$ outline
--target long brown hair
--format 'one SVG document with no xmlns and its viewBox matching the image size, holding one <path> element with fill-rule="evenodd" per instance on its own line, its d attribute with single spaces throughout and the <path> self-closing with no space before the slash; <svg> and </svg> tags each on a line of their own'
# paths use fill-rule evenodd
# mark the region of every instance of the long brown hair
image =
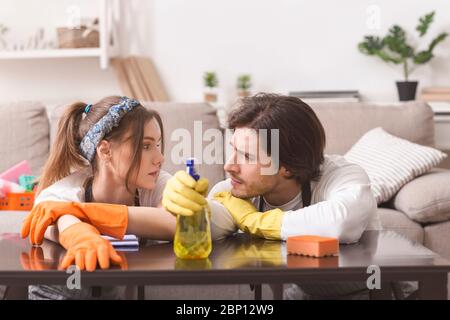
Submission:
<svg viewBox="0 0 450 320">
<path fill-rule="evenodd" d="M 291 174 L 290 178 L 297 180 L 306 196 L 307 201 L 303 201 L 305 205 L 309 205 L 310 197 L 310 180 L 317 180 L 320 176 L 320 165 L 324 162 L 325 134 L 323 126 L 311 107 L 298 98 L 273 94 L 261 93 L 254 96 L 244 98 L 237 107 L 229 115 L 228 122 L 231 129 L 242 127 L 254 129 L 274 129 L 279 129 L 279 159 L 280 165 L 285 167 Z M 267 133 L 267 151 L 270 156 L 271 150 L 271 134 Z"/>
<path fill-rule="evenodd" d="M 36 192 L 38 194 L 44 189 L 75 171 L 92 165 L 94 175 L 97 171 L 97 156 L 90 164 L 81 154 L 79 148 L 80 143 L 82 139 L 89 130 L 96 123 L 107 113 L 110 107 L 121 102 L 121 97 L 117 96 L 109 96 L 92 105 L 88 113 L 84 112 L 87 104 L 83 102 L 77 102 L 68 106 L 65 111 L 59 122 L 55 140 L 50 152 L 49 157 L 43 169 Z M 118 126 L 112 129 L 103 139 L 109 141 L 121 141 L 131 128 L 132 133 L 131 137 L 132 153 L 131 165 L 126 175 L 126 187 L 129 191 L 129 184 L 131 176 L 135 170 L 139 170 L 140 162 L 142 151 L 142 143 L 144 127 L 149 120 L 154 119 L 158 122 L 163 138 L 163 127 L 161 117 L 156 111 L 147 109 L 140 105 L 124 115 Z M 164 145 L 162 140 L 162 150 L 164 150 Z"/>
</svg>

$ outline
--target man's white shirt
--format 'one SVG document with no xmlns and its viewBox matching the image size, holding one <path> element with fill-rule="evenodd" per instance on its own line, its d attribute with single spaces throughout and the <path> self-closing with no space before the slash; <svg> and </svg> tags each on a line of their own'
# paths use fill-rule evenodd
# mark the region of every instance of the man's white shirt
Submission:
<svg viewBox="0 0 450 320">
<path fill-rule="evenodd" d="M 281 238 L 285 241 L 289 236 L 300 235 L 314 235 L 338 238 L 341 243 L 350 243 L 358 241 L 362 233 L 368 229 L 381 229 L 376 209 L 377 205 L 371 190 L 369 178 L 366 173 L 360 166 L 347 162 L 344 157 L 336 155 L 329 156 L 327 155 L 321 167 L 321 175 L 318 181 L 311 181 L 311 206 L 303 207 L 301 192 L 289 202 L 281 206 L 272 206 L 263 199 L 263 211 L 279 208 L 285 212 L 282 222 L 281 231 Z M 236 232 L 238 228 L 228 210 L 221 204 L 213 199 L 214 194 L 223 191 L 228 191 L 232 189 L 231 180 L 227 179 L 216 184 L 209 193 L 208 200 L 212 212 L 211 227 L 213 239 L 219 239 Z M 250 200 L 258 208 L 258 196 Z"/>
</svg>

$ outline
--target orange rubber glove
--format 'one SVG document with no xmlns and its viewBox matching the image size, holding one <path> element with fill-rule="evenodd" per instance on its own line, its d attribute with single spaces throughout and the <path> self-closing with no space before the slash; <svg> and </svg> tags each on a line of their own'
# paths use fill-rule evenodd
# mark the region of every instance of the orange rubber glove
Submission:
<svg viewBox="0 0 450 320">
<path fill-rule="evenodd" d="M 72 225 L 59 234 L 59 238 L 60 244 L 68 250 L 60 265 L 60 269 L 66 269 L 75 262 L 75 263 L 80 270 L 95 271 L 97 264 L 97 262 L 102 269 L 107 269 L 110 265 L 110 259 L 113 264 L 122 265 L 123 260 L 115 250 L 109 241 L 101 237 L 100 233 L 96 228 L 89 224 L 83 222 L 79 222 Z"/>
<path fill-rule="evenodd" d="M 20 261 L 22 266 L 24 270 L 56 270 L 58 265 L 58 259 L 45 259 L 42 247 L 31 247 L 28 253 L 22 252 L 20 256 Z"/>
<path fill-rule="evenodd" d="M 22 239 L 29 235 L 31 244 L 42 244 L 46 229 L 50 225 L 56 223 L 59 217 L 69 214 L 75 216 L 81 220 L 89 223 L 96 227 L 102 233 L 120 239 L 125 235 L 128 223 L 128 206 L 122 205 L 99 203 L 84 203 L 56 201 L 44 201 L 33 207 L 32 211 L 26 217 L 23 222 L 21 232 Z"/>
</svg>

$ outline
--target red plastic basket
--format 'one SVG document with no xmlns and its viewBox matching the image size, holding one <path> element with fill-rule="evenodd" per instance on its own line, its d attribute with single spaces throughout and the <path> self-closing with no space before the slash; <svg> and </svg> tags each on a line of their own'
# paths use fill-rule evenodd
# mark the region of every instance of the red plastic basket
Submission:
<svg viewBox="0 0 450 320">
<path fill-rule="evenodd" d="M 26 192 L 24 193 L 8 193 L 3 197 L 0 196 L 0 210 L 9 210 L 13 211 L 17 210 L 30 211 L 33 207 L 35 196 L 35 192 Z"/>
</svg>

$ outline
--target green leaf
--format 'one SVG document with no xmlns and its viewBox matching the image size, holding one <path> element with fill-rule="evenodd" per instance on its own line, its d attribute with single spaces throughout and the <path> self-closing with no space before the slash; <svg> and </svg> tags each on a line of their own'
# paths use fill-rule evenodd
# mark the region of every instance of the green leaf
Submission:
<svg viewBox="0 0 450 320">
<path fill-rule="evenodd" d="M 428 14 L 427 14 L 419 19 L 419 23 L 416 28 L 416 29 L 419 33 L 420 37 L 424 36 L 426 33 L 430 25 L 433 21 L 435 12 L 434 11 Z"/>
<path fill-rule="evenodd" d="M 412 57 L 414 53 L 413 48 L 406 43 L 406 33 L 399 25 L 395 25 L 389 29 L 388 35 L 384 37 L 383 41 L 387 46 L 390 50 L 398 54 L 404 58 Z"/>
<path fill-rule="evenodd" d="M 215 72 L 205 72 L 203 77 L 204 83 L 205 86 L 211 88 L 217 87 L 218 83 L 218 80 Z"/>
<path fill-rule="evenodd" d="M 0 34 L 5 34 L 7 33 L 9 29 L 4 25 L 0 24 Z"/>
<path fill-rule="evenodd" d="M 365 41 L 359 43 L 358 46 L 359 50 L 364 54 L 369 55 L 373 55 L 380 50 L 383 49 L 384 45 L 383 41 L 378 37 L 376 36 L 365 36 Z"/>
<path fill-rule="evenodd" d="M 413 58 L 413 62 L 416 64 L 423 64 L 429 61 L 433 58 L 433 53 L 427 50 L 425 50 L 417 53 Z"/>
<path fill-rule="evenodd" d="M 238 80 L 237 87 L 242 90 L 248 90 L 251 86 L 251 76 L 247 74 L 245 74 L 240 76 L 239 75 Z"/>
<path fill-rule="evenodd" d="M 448 34 L 444 32 L 444 33 L 439 34 L 436 38 L 432 40 L 429 46 L 428 51 L 432 52 L 436 45 L 445 40 L 448 35 Z"/>
<path fill-rule="evenodd" d="M 441 42 L 445 40 L 448 35 L 447 33 L 440 33 L 436 38 L 432 40 L 428 48 L 428 50 L 424 50 L 417 53 L 413 58 L 413 62 L 416 64 L 423 64 L 430 61 L 434 56 L 433 53 L 434 48 Z"/>
<path fill-rule="evenodd" d="M 375 54 L 383 60 L 383 61 L 387 62 L 391 62 L 395 64 L 398 64 L 403 63 L 404 59 L 405 58 L 399 57 L 394 57 L 387 53 L 387 52 L 380 51 Z"/>
</svg>

